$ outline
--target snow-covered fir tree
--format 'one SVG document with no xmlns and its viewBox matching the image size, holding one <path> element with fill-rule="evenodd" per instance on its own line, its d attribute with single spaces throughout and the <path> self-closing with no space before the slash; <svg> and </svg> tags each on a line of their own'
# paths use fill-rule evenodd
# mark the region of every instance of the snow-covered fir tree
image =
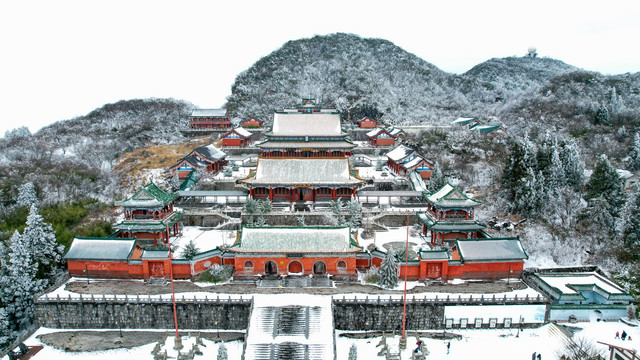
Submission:
<svg viewBox="0 0 640 360">
<path fill-rule="evenodd" d="M 518 140 L 514 142 L 512 149 L 505 168 L 503 174 L 502 182 L 506 189 L 509 199 L 515 202 L 517 197 L 522 197 L 523 193 L 520 186 L 532 186 L 535 176 L 535 171 L 537 168 L 536 151 L 527 134 L 525 134 L 522 140 Z M 521 209 L 522 205 L 513 204 L 516 209 Z M 520 201 L 524 204 L 528 201 Z M 523 206 L 527 208 L 530 206 Z"/>
<path fill-rule="evenodd" d="M 635 172 L 640 170 L 640 134 L 636 133 L 633 140 L 633 144 L 625 163 L 627 170 Z"/>
<path fill-rule="evenodd" d="M 332 200 L 329 202 L 331 210 L 335 214 L 340 214 L 342 213 L 344 209 L 344 205 L 341 200 Z"/>
<path fill-rule="evenodd" d="M 609 112 L 607 108 L 604 103 L 600 105 L 600 106 L 596 112 L 594 119 L 594 123 L 597 125 L 604 125 L 609 126 L 611 125 L 610 120 Z"/>
<path fill-rule="evenodd" d="M 231 177 L 233 172 L 233 168 L 230 166 L 225 166 L 223 170 L 223 175 L 226 177 Z"/>
<path fill-rule="evenodd" d="M 360 202 L 356 200 L 352 199 L 346 204 L 346 210 L 351 214 L 358 214 L 361 212 L 362 208 L 362 206 Z"/>
<path fill-rule="evenodd" d="M 584 163 L 581 159 L 579 148 L 573 139 L 571 139 L 562 146 L 562 150 L 560 154 L 563 165 L 566 183 L 577 191 L 581 191 L 584 181 Z"/>
<path fill-rule="evenodd" d="M 227 360 L 228 358 L 227 349 L 225 345 L 223 344 L 221 344 L 218 349 L 217 358 L 217 360 Z"/>
<path fill-rule="evenodd" d="M 196 245 L 192 238 L 185 246 L 182 251 L 181 256 L 186 259 L 190 260 L 194 258 L 199 252 L 199 250 Z"/>
<path fill-rule="evenodd" d="M 19 189 L 18 196 L 16 202 L 18 206 L 24 206 L 29 207 L 33 204 L 38 204 L 38 201 L 34 185 L 32 182 L 25 182 Z"/>
<path fill-rule="evenodd" d="M 257 207 L 260 214 L 266 214 L 271 212 L 272 210 L 272 203 L 268 200 L 265 199 L 263 200 L 258 201 Z"/>
<path fill-rule="evenodd" d="M 296 217 L 296 218 L 298 226 L 303 227 L 307 226 L 306 225 L 305 223 L 305 219 L 304 215 L 303 215 Z"/>
<path fill-rule="evenodd" d="M 430 177 L 428 189 L 432 194 L 440 189 L 446 184 L 447 180 L 443 173 L 438 161 L 436 161 L 434 167 L 431 178 Z"/>
<path fill-rule="evenodd" d="M 613 230 L 615 224 L 615 220 L 611 210 L 611 206 L 604 196 L 599 196 L 594 198 L 593 198 L 588 202 L 588 206 L 584 209 L 580 216 L 580 224 L 584 227 L 593 231 L 595 231 L 607 233 Z"/>
<path fill-rule="evenodd" d="M 265 217 L 261 214 L 260 214 L 255 221 L 254 225 L 259 227 L 266 226 L 266 221 Z"/>
<path fill-rule="evenodd" d="M 43 289 L 44 281 L 36 279 L 36 269 L 33 265 L 34 261 L 22 235 L 15 231 L 9 241 L 10 252 L 8 258 L 3 267 L 0 279 L 0 298 L 2 305 L 5 309 L 11 331 L 14 332 L 25 328 L 33 320 L 34 306 L 34 295 Z"/>
<path fill-rule="evenodd" d="M 565 185 L 565 173 L 559 151 L 557 146 L 554 146 L 551 155 L 551 160 L 548 172 L 547 171 L 545 186 L 548 191 L 554 190 Z"/>
<path fill-rule="evenodd" d="M 64 246 L 58 244 L 55 237 L 55 233 L 50 224 L 44 222 L 42 216 L 38 213 L 38 209 L 35 204 L 32 204 L 27 218 L 25 230 L 22 235 L 25 244 L 31 255 L 31 258 L 36 265 L 38 279 L 46 279 L 50 282 L 53 281 L 53 276 L 58 263 L 64 250 Z"/>
<path fill-rule="evenodd" d="M 610 212 L 613 217 L 617 216 L 619 211 L 626 200 L 626 195 L 624 191 L 624 185 L 623 181 L 618 174 L 615 169 L 610 163 L 606 155 L 602 154 L 599 158 L 595 165 L 593 172 L 585 187 L 585 200 L 589 201 L 601 196 L 607 201 L 610 206 Z"/>
<path fill-rule="evenodd" d="M 637 317 L 637 307 L 635 304 L 631 304 L 627 306 L 627 317 L 631 320 L 635 320 Z"/>
<path fill-rule="evenodd" d="M 389 248 L 380 266 L 378 273 L 378 285 L 384 288 L 391 289 L 395 288 L 398 284 L 398 268 L 395 253 L 392 248 Z"/>
<path fill-rule="evenodd" d="M 526 177 L 520 179 L 515 189 L 513 203 L 514 210 L 526 215 L 536 215 L 544 204 L 545 193 L 544 192 L 544 176 L 540 170 L 537 175 L 534 172 L 533 168 L 528 168 Z"/>
<path fill-rule="evenodd" d="M 254 214 L 258 212 L 258 202 L 254 199 L 250 197 L 249 197 L 244 204 L 243 209 L 244 212 L 248 214 Z"/>
<path fill-rule="evenodd" d="M 0 347 L 2 348 L 7 345 L 12 339 L 10 326 L 9 319 L 7 312 L 5 308 L 0 306 Z"/>
<path fill-rule="evenodd" d="M 355 344 L 356 343 L 353 343 L 350 348 L 348 358 L 348 360 L 357 360 L 357 348 Z"/>
<path fill-rule="evenodd" d="M 629 218 L 627 219 L 623 235 L 623 248 L 621 249 L 622 257 L 628 262 L 640 260 L 640 195 L 636 194 L 630 202 L 630 205 L 628 210 Z"/>
</svg>

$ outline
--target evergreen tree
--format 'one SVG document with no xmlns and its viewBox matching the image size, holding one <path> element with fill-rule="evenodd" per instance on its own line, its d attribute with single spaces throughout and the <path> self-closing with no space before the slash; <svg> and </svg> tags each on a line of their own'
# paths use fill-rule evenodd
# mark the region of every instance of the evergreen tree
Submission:
<svg viewBox="0 0 640 360">
<path fill-rule="evenodd" d="M 611 124 L 609 118 L 609 112 L 607 108 L 604 103 L 602 104 L 601 104 L 595 115 L 594 122 L 597 125 L 603 125 L 610 126 Z"/>
<path fill-rule="evenodd" d="M 357 348 L 355 344 L 356 343 L 353 343 L 350 348 L 348 358 L 348 360 L 357 360 Z"/>
<path fill-rule="evenodd" d="M 550 167 L 549 168 L 548 175 L 544 178 L 546 178 L 545 184 L 547 191 L 555 190 L 565 185 L 565 176 L 564 169 L 557 146 L 552 151 Z"/>
<path fill-rule="evenodd" d="M 228 359 L 227 350 L 226 346 L 223 344 L 221 344 L 218 349 L 217 358 L 217 360 L 226 360 Z"/>
<path fill-rule="evenodd" d="M 37 196 L 33 182 L 25 182 L 19 189 L 19 193 L 16 202 L 18 206 L 24 206 L 31 207 L 32 204 L 38 204 Z"/>
<path fill-rule="evenodd" d="M 553 141 L 549 131 L 547 131 L 543 140 L 537 150 L 536 157 L 537 167 L 537 171 L 541 171 L 547 179 L 550 176 L 552 157 L 555 141 Z"/>
<path fill-rule="evenodd" d="M 434 167 L 431 178 L 430 177 L 428 189 L 432 194 L 439 190 L 446 185 L 447 181 L 446 177 L 444 176 L 442 171 L 438 162 L 436 160 Z"/>
<path fill-rule="evenodd" d="M 582 187 L 584 180 L 584 164 L 581 159 L 579 149 L 573 138 L 563 145 L 560 155 L 563 165 L 566 182 L 566 184 L 570 186 L 575 190 L 581 192 Z"/>
<path fill-rule="evenodd" d="M 637 308 L 635 304 L 629 304 L 627 308 L 627 317 L 631 320 L 635 320 L 637 317 Z"/>
<path fill-rule="evenodd" d="M 533 145 L 529 140 L 527 135 L 525 134 L 523 140 L 514 142 L 511 153 L 507 161 L 502 180 L 504 185 L 508 192 L 510 199 L 515 200 L 519 188 L 525 180 L 537 167 L 536 157 Z"/>
<path fill-rule="evenodd" d="M 254 225 L 257 226 L 261 227 L 266 226 L 266 221 L 263 215 L 261 214 L 256 220 Z"/>
<path fill-rule="evenodd" d="M 223 170 L 223 175 L 226 177 L 231 177 L 232 175 L 233 170 L 231 166 L 225 166 Z"/>
<path fill-rule="evenodd" d="M 533 215 L 537 214 L 544 204 L 543 202 L 544 196 L 544 177 L 540 171 L 537 177 L 534 173 L 532 168 L 528 168 L 526 177 L 520 179 L 515 189 L 513 202 L 514 210 L 526 215 Z"/>
<path fill-rule="evenodd" d="M 623 261 L 637 261 L 640 257 L 640 196 L 636 195 L 632 201 L 628 212 L 629 218 L 626 222 L 626 224 L 623 235 Z"/>
<path fill-rule="evenodd" d="M 53 280 L 53 276 L 65 246 L 57 244 L 54 231 L 49 223 L 45 223 L 41 215 L 39 215 L 37 207 L 34 203 L 30 208 L 30 212 L 27 218 L 26 227 L 22 235 L 24 240 L 25 245 L 30 252 L 32 260 L 36 263 L 37 275 L 38 279 L 47 279 L 49 282 Z"/>
<path fill-rule="evenodd" d="M 611 207 L 610 212 L 614 218 L 618 213 L 625 201 L 626 197 L 624 190 L 624 183 L 616 171 L 611 165 L 606 156 L 602 154 L 596 163 L 592 174 L 585 187 L 586 193 L 584 197 L 588 202 L 595 198 L 602 196 L 608 203 Z"/>
<path fill-rule="evenodd" d="M 330 204 L 330 207 L 333 213 L 338 215 L 342 213 L 344 209 L 343 204 L 341 200 L 331 200 L 329 204 Z"/>
<path fill-rule="evenodd" d="M 258 210 L 260 213 L 261 214 L 266 214 L 271 212 L 272 210 L 272 203 L 268 200 L 265 199 L 258 202 Z"/>
<path fill-rule="evenodd" d="M 250 214 L 255 214 L 258 210 L 258 204 L 256 200 L 252 198 L 248 198 L 244 204 L 243 209 L 245 213 Z"/>
<path fill-rule="evenodd" d="M 44 282 L 36 279 L 36 270 L 33 264 L 34 262 L 29 251 L 23 237 L 16 231 L 9 240 L 10 246 L 10 252 L 8 256 L 8 260 L 3 268 L 2 276 L 0 276 L 0 300 L 5 309 L 11 331 L 17 331 L 24 328 L 32 321 L 34 312 L 34 295 L 43 289 Z"/>
<path fill-rule="evenodd" d="M 0 348 L 3 348 L 9 344 L 13 340 L 10 327 L 9 318 L 6 310 L 4 307 L 0 307 Z"/>
<path fill-rule="evenodd" d="M 378 285 L 384 288 L 391 289 L 395 288 L 398 284 L 398 270 L 396 258 L 395 253 L 390 247 L 384 258 L 379 269 Z"/>
<path fill-rule="evenodd" d="M 303 227 L 307 226 L 306 225 L 305 223 L 305 219 L 304 215 L 303 215 L 296 217 L 298 225 L 298 226 Z"/>
<path fill-rule="evenodd" d="M 349 201 L 346 206 L 347 211 L 351 214 L 358 214 L 361 212 L 362 208 L 362 206 L 360 202 L 356 200 L 353 199 Z"/>
<path fill-rule="evenodd" d="M 636 133 L 634 137 L 633 144 L 626 161 L 626 166 L 627 170 L 635 172 L 640 170 L 640 134 Z"/>
<path fill-rule="evenodd" d="M 596 229 L 596 230 L 608 232 L 613 230 L 615 222 L 614 218 L 611 213 L 611 206 L 603 196 L 599 196 L 590 200 L 587 207 L 584 210 L 580 216 L 580 223 L 584 225 L 588 228 Z"/>
<path fill-rule="evenodd" d="M 192 260 L 199 252 L 199 250 L 193 240 L 192 238 L 185 246 L 182 251 L 181 256 L 186 259 L 188 260 Z"/>
</svg>

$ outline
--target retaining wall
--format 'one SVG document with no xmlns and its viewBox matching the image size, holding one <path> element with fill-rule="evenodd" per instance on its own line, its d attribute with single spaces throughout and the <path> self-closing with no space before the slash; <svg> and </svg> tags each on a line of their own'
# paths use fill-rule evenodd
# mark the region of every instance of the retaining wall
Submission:
<svg viewBox="0 0 640 360">
<path fill-rule="evenodd" d="M 137 297 L 90 296 L 84 295 L 83 297 L 41 298 L 37 299 L 35 318 L 40 326 L 55 328 L 74 329 L 86 328 L 90 329 L 99 328 L 139 328 L 170 329 L 174 328 L 174 321 L 172 301 L 170 295 L 162 298 L 145 296 Z M 212 329 L 245 330 L 248 325 L 250 310 L 253 302 L 252 298 L 244 299 L 219 298 L 201 299 L 176 298 L 176 309 L 179 327 L 185 329 Z"/>
</svg>

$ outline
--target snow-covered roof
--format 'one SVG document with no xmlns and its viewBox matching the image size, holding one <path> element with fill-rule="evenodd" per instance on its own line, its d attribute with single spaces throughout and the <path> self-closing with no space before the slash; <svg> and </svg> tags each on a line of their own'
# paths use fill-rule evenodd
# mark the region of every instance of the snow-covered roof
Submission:
<svg viewBox="0 0 640 360">
<path fill-rule="evenodd" d="M 430 229 L 434 231 L 477 231 L 486 228 L 486 225 L 480 223 L 475 220 L 446 220 L 448 219 L 441 220 L 437 220 L 428 212 L 418 212 L 417 215 L 419 220 L 425 224 Z"/>
<path fill-rule="evenodd" d="M 411 182 L 413 188 L 417 191 L 424 192 L 428 191 L 428 190 L 420 174 L 419 174 L 415 171 L 411 171 L 409 174 L 409 178 Z"/>
<path fill-rule="evenodd" d="M 130 198 L 120 201 L 115 202 L 115 206 L 148 208 L 149 207 L 159 207 L 171 202 L 178 196 L 170 192 L 166 192 L 160 189 L 154 183 L 150 183 L 145 185 L 132 196 Z"/>
<path fill-rule="evenodd" d="M 324 159 L 306 158 L 302 159 L 280 158 L 260 158 L 255 173 L 251 176 L 238 182 L 250 184 L 280 185 L 301 185 L 305 184 L 316 185 L 355 185 L 363 182 L 350 174 L 349 164 L 347 158 Z"/>
<path fill-rule="evenodd" d="M 272 132 L 272 136 L 345 136 L 341 129 L 340 116 L 338 113 L 327 113 L 321 112 L 319 113 L 275 113 L 274 118 Z"/>
<path fill-rule="evenodd" d="M 225 157 L 226 153 L 219 149 L 214 146 L 214 144 L 209 144 L 209 145 L 196 148 L 192 153 L 195 152 L 210 161 L 215 162 Z"/>
<path fill-rule="evenodd" d="M 329 149 L 350 149 L 356 147 L 356 145 L 346 140 L 330 141 L 278 141 L 268 140 L 258 145 L 258 147 L 265 149 L 289 149 L 293 148 L 297 149 L 302 148 Z"/>
<path fill-rule="evenodd" d="M 579 292 L 572 287 L 575 285 L 593 285 L 597 286 L 610 294 L 621 294 L 625 293 L 621 288 L 604 278 L 596 272 L 587 272 L 585 273 L 560 273 L 556 274 L 552 273 L 542 274 L 537 274 L 538 278 L 559 291 L 563 294 L 575 294 Z"/>
<path fill-rule="evenodd" d="M 273 227 L 268 228 L 258 227 L 244 227 L 241 232 L 241 235 L 237 243 L 229 249 L 230 251 L 243 252 L 292 252 L 301 253 L 310 252 L 314 253 L 323 252 L 358 252 L 362 249 L 352 240 L 349 227 L 334 228 L 310 227 L 281 228 Z"/>
<path fill-rule="evenodd" d="M 616 171 L 619 177 L 625 180 L 626 180 L 636 175 L 627 170 L 621 169 L 616 169 Z"/>
<path fill-rule="evenodd" d="M 74 238 L 70 247 L 64 257 L 65 259 L 78 261 L 80 260 L 127 261 L 135 246 L 136 239 L 110 238 Z"/>
<path fill-rule="evenodd" d="M 452 120 L 452 124 L 461 125 L 465 125 L 469 123 L 470 122 L 476 118 L 461 117 L 457 119 L 453 121 Z"/>
<path fill-rule="evenodd" d="M 463 261 L 503 261 L 524 260 L 528 257 L 519 239 L 515 238 L 491 238 L 487 239 L 460 239 L 456 240 L 457 249 Z"/>
<path fill-rule="evenodd" d="M 449 260 L 449 256 L 447 251 L 445 250 L 432 250 L 428 251 L 420 251 L 419 254 L 420 260 L 425 261 L 436 261 Z"/>
<path fill-rule="evenodd" d="M 227 113 L 225 109 L 219 108 L 221 109 L 194 109 L 192 112 L 191 116 L 194 117 L 223 117 L 227 116 Z"/>
<path fill-rule="evenodd" d="M 251 137 L 252 133 L 245 129 L 241 127 L 237 127 L 239 128 L 235 128 L 231 131 L 234 131 L 241 136 L 246 138 Z"/>
<path fill-rule="evenodd" d="M 376 128 L 366 133 L 366 136 L 369 137 L 373 137 L 377 135 L 384 130 L 380 128 Z"/>
<path fill-rule="evenodd" d="M 144 250 L 142 254 L 141 259 L 169 259 L 169 254 L 168 250 Z"/>
<path fill-rule="evenodd" d="M 391 136 L 396 137 L 399 133 L 403 132 L 403 130 L 393 127 L 395 128 L 390 129 L 388 132 Z"/>
<path fill-rule="evenodd" d="M 408 156 L 414 152 L 414 150 L 404 145 L 399 145 L 399 146 L 387 153 L 386 156 L 393 161 L 397 162 L 398 161 Z"/>
<path fill-rule="evenodd" d="M 416 157 L 404 164 L 404 168 L 409 169 L 414 167 L 418 165 L 422 162 L 424 161 L 427 162 L 424 158 L 420 156 L 416 156 Z"/>
<path fill-rule="evenodd" d="M 430 195 L 426 197 L 426 200 L 439 207 L 472 207 L 476 206 L 480 204 L 480 202 L 476 200 L 470 198 L 466 195 L 453 186 L 447 183 L 441 189 Z"/>
</svg>

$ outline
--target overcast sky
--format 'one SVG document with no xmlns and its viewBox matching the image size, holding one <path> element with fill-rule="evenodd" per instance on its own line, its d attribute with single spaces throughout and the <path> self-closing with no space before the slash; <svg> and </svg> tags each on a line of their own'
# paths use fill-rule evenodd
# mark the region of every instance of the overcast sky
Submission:
<svg viewBox="0 0 640 360">
<path fill-rule="evenodd" d="M 281 47 L 286 41 L 339 32 L 386 39 L 448 72 L 461 73 L 490 58 L 525 55 L 529 46 L 535 46 L 540 56 L 551 57 L 585 69 L 610 74 L 640 71 L 640 0 L 616 1 L 450 1 L 431 4 L 427 1 L 389 1 L 329 0 L 308 2 L 300 1 L 117 1 L 20 1 L 0 1 L 0 137 L 8 129 L 27 125 L 33 133 L 46 124 L 85 114 L 107 103 L 133 98 L 168 97 L 187 100 L 200 107 L 222 107 L 235 77 L 262 57 Z"/>
</svg>

